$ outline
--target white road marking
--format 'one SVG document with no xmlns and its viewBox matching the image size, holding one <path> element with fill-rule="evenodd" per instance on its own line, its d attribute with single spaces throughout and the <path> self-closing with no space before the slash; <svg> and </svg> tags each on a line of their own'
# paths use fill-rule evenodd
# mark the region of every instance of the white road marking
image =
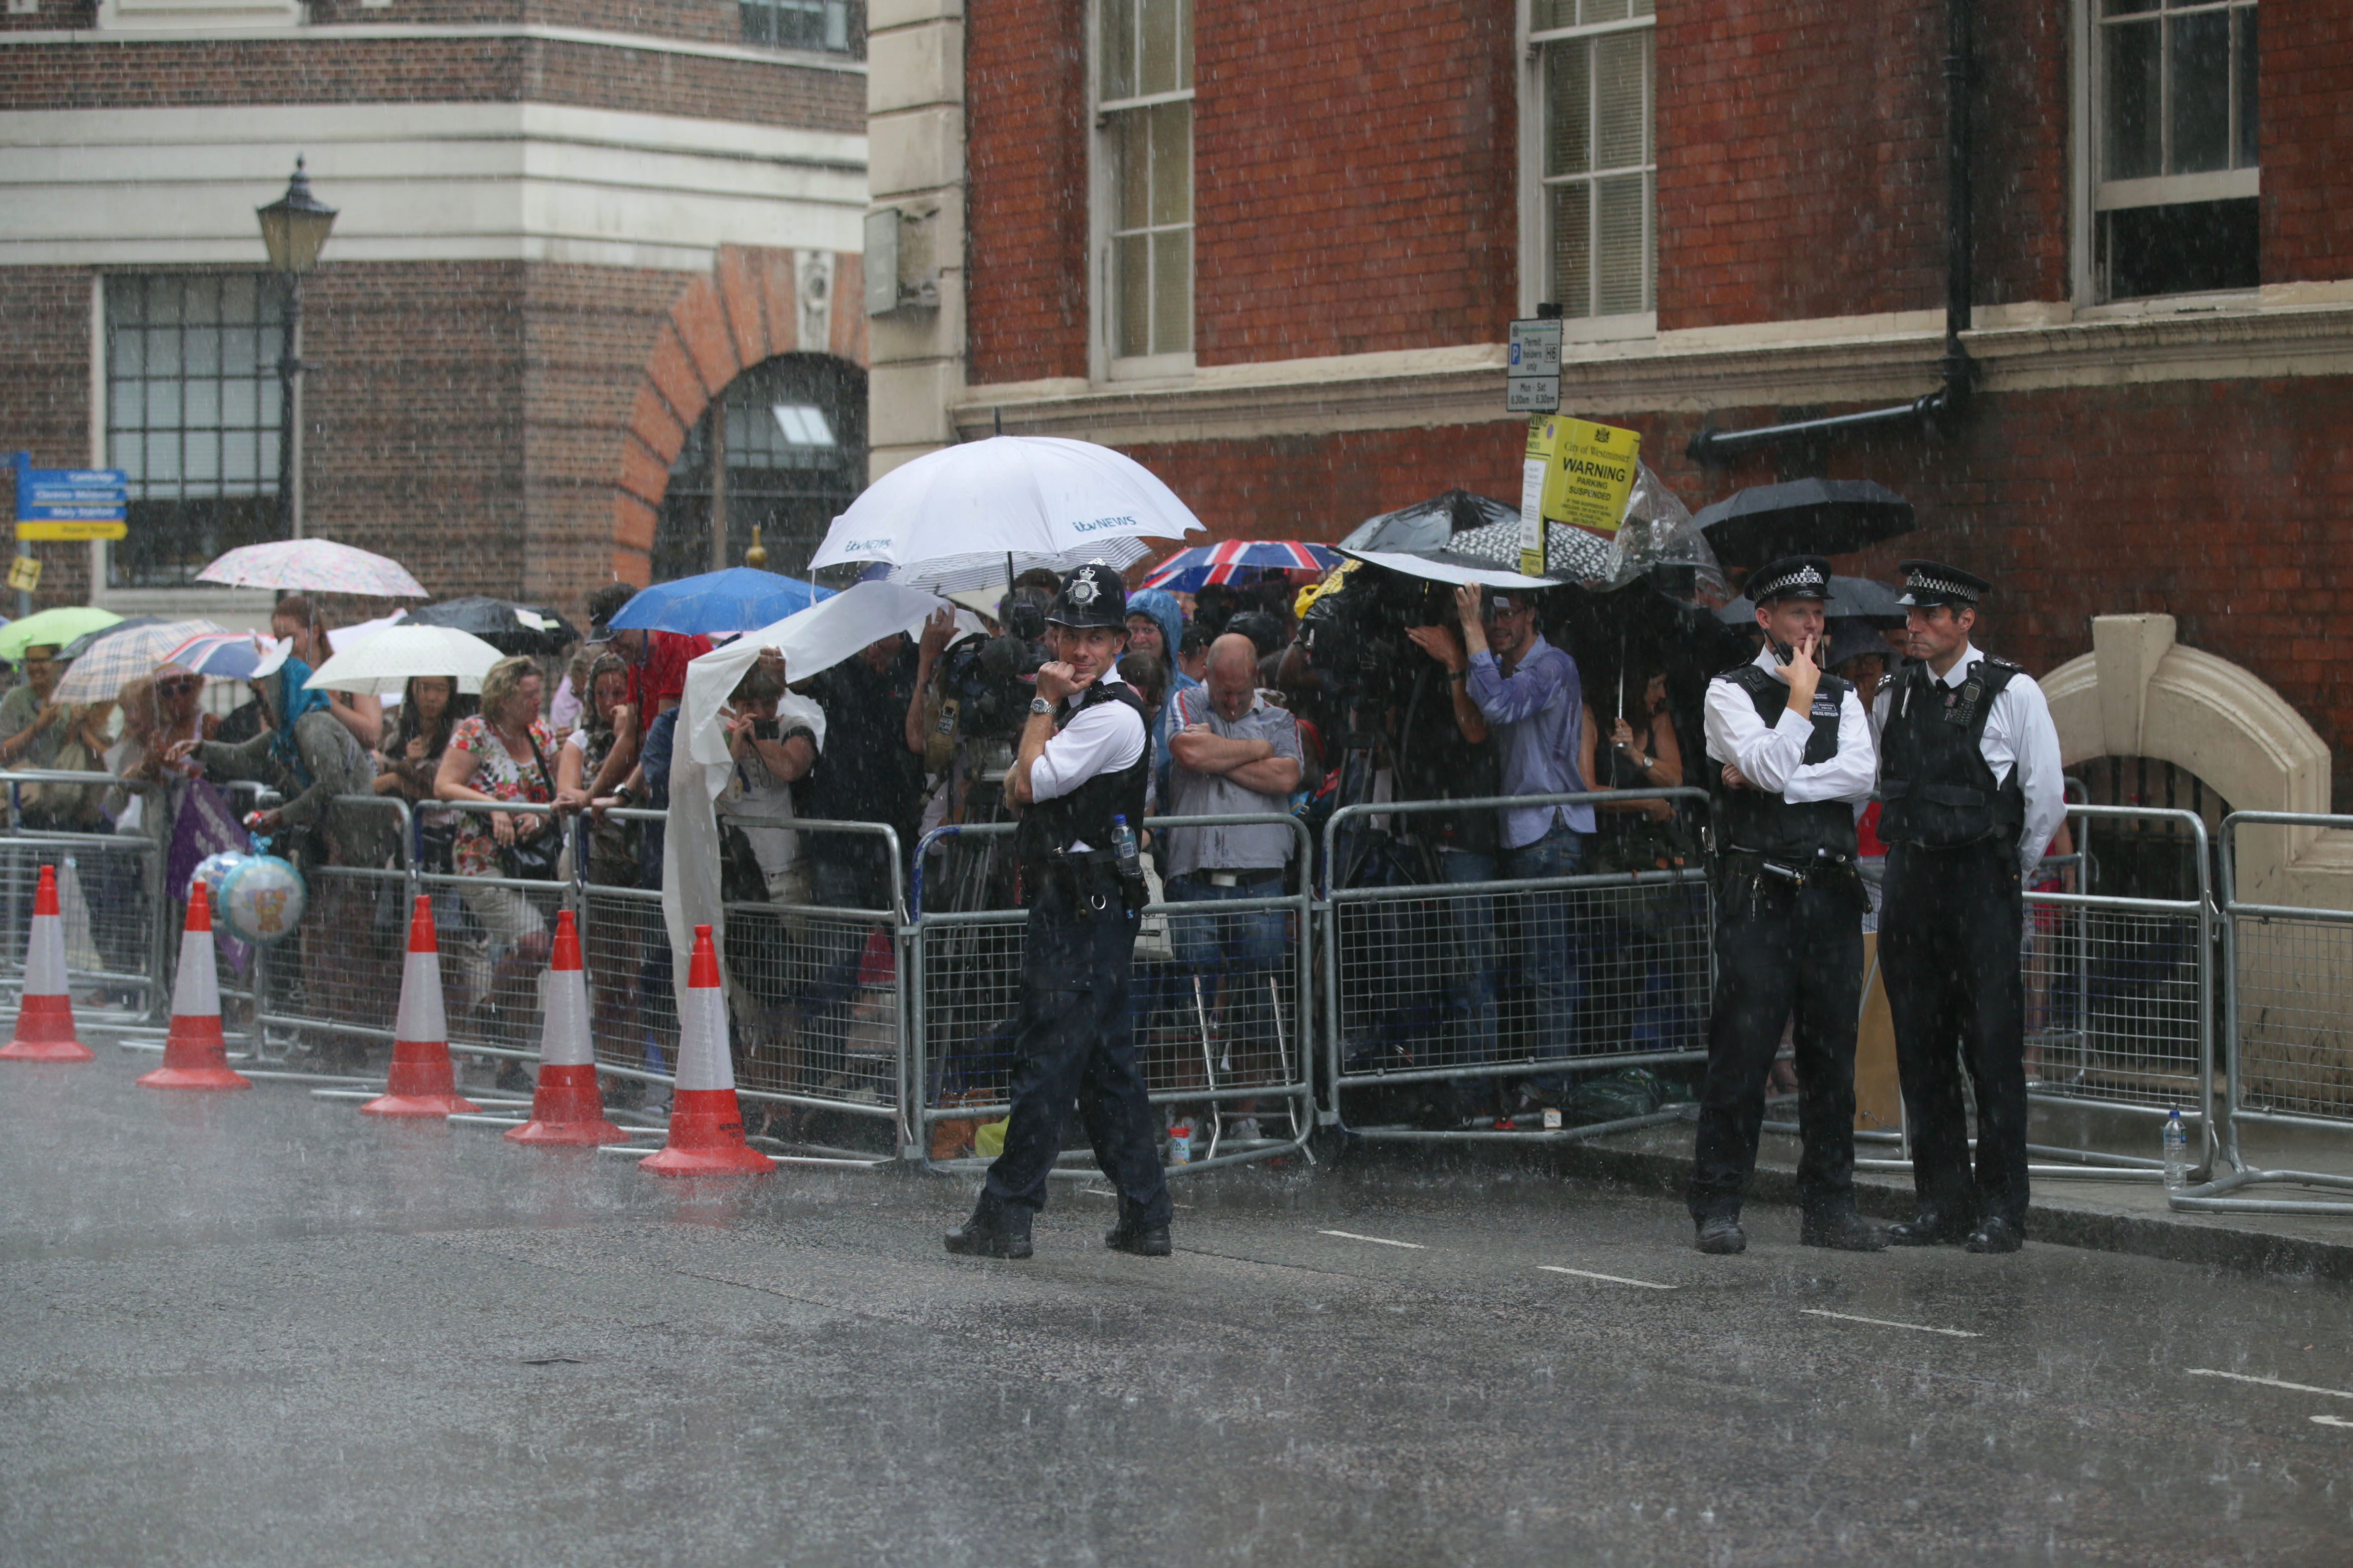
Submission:
<svg viewBox="0 0 2353 1568">
<path fill-rule="evenodd" d="M 1672 1285 L 1648 1281 L 1557 1266 L 1537 1265 L 1541 1270 L 1600 1281 L 1648 1289 L 1664 1290 L 1678 1288 Z"/>
<path fill-rule="evenodd" d="M 2353 1428 L 2353 1420 L 2327 1415 L 2314 1415 L 2308 1418 L 2316 1424 L 2337 1427 Z"/>
<path fill-rule="evenodd" d="M 2284 1381 L 2274 1377 L 2242 1374 L 2219 1369 L 2184 1369 L 2187 1375 L 2219 1378 L 2248 1384 L 2274 1387 L 2289 1391 L 2343 1398 L 2353 1398 L 2353 1391 L 2327 1388 Z"/>
<path fill-rule="evenodd" d="M 1334 1229 L 1319 1229 L 1318 1234 L 1346 1239 L 1409 1249 L 1426 1249 L 1424 1244 L 1420 1244 L 1362 1235 Z"/>
<path fill-rule="evenodd" d="M 1984 1337 L 1978 1332 L 1859 1316 L 1816 1309 L 1800 1309 L 1804 1314 L 1863 1324 L 1965 1338 Z"/>
</svg>

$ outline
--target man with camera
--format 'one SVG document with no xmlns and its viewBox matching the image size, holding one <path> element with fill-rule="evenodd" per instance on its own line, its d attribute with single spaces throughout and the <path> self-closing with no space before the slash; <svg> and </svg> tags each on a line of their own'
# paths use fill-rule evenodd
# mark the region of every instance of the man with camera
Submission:
<svg viewBox="0 0 2353 1568">
<path fill-rule="evenodd" d="M 1133 1049 L 1129 992 L 1132 954 L 1145 891 L 1133 846 L 1144 818 L 1150 753 L 1143 706 L 1114 668 L 1126 641 L 1124 592 L 1115 571 L 1091 563 L 1068 574 L 1047 616 L 1054 659 L 1042 665 L 1005 790 L 1021 812 L 1016 842 L 1028 911 L 1010 1110 L 1004 1143 L 971 1218 L 944 1237 L 952 1254 L 1011 1258 L 1032 1256 L 1031 1222 L 1042 1207 L 1073 1098 L 1102 1172 L 1118 1192 L 1119 1213 L 1105 1245 L 1148 1258 L 1168 1256 L 1171 1205 L 1158 1156 L 1148 1097 Z"/>
<path fill-rule="evenodd" d="M 1688 1200 L 1701 1252 L 1734 1255 L 1746 1247 L 1738 1215 L 1762 1126 L 1765 1085 L 1786 1021 L 1792 1018 L 1803 1149 L 1797 1173 L 1805 1246 L 1877 1251 L 1887 1237 L 1856 1214 L 1852 1192 L 1854 1056 L 1862 982 L 1863 888 L 1855 866 L 1857 806 L 1871 794 L 1876 769 L 1867 714 L 1852 686 L 1821 669 L 1830 562 L 1805 554 L 1761 566 L 1746 584 L 1767 641 L 1754 661 L 1710 681 L 1705 706 L 1707 752 L 1715 768 L 1715 830 L 1720 857 L 1716 942 L 1718 976 L 1709 1020 L 1709 1050 Z"/>
</svg>

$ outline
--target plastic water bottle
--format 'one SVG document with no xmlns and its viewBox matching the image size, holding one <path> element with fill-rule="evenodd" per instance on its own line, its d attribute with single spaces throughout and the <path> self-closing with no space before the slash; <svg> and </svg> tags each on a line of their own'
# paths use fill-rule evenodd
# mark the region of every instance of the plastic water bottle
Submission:
<svg viewBox="0 0 2353 1568">
<path fill-rule="evenodd" d="M 1119 874 L 1124 878 L 1141 879 L 1142 874 L 1137 837 L 1123 813 L 1113 816 L 1113 851 Z"/>
<path fill-rule="evenodd" d="M 2187 1131 L 2178 1108 L 2169 1111 L 2161 1133 L 2164 1185 L 2169 1190 L 2182 1190 L 2189 1184 L 2190 1160 Z"/>
<path fill-rule="evenodd" d="M 1183 1165 L 1190 1163 L 1195 1129 L 1188 1118 L 1173 1122 L 1169 1129 L 1169 1164 Z"/>
</svg>

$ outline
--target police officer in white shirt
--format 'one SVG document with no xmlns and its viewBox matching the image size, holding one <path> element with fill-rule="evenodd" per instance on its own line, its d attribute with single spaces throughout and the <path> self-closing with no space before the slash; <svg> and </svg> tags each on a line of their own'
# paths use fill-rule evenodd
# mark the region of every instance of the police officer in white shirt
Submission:
<svg viewBox="0 0 2353 1568">
<path fill-rule="evenodd" d="M 2029 1198 L 2022 976 L 2021 972 L 2021 889 L 2065 816 L 2060 748 L 2044 693 L 2019 667 L 1983 655 L 1969 640 L 1978 602 L 1991 585 L 1978 575 L 1930 561 L 1904 562 L 1909 661 L 1883 694 L 1880 837 L 1890 846 L 1880 936 L 1915 1172 L 1915 1215 L 1888 1232 L 1898 1246 L 1963 1242 L 1972 1253 L 2010 1253 L 2021 1246 Z M 1978 1144 L 1972 1173 L 1959 1077 L 1965 1064 L 1975 1090 Z"/>
<path fill-rule="evenodd" d="M 1869 795 L 1875 768 L 1867 712 L 1850 684 L 1821 670 L 1830 562 L 1810 554 L 1777 560 L 1752 574 L 1746 584 L 1767 642 L 1756 659 L 1711 681 L 1704 704 L 1707 751 L 1715 770 L 1715 830 L 1720 862 L 1716 942 L 1718 974 L 1709 1021 L 1709 1050 L 1688 1200 L 1701 1251 L 1722 1255 L 1746 1250 L 1738 1217 L 1746 1183 L 1755 1165 L 1767 1076 L 1786 1021 L 1793 1017 L 1803 1149 L 1797 1173 L 1804 1245 L 1871 1251 L 1887 1245 L 1883 1232 L 1857 1215 L 1852 1196 L 1854 1060 L 1862 969 L 1862 914 L 1867 903 L 1856 868 L 1855 806 Z"/>
<path fill-rule="evenodd" d="M 1141 834 L 1151 755 L 1141 700 L 1114 669 L 1126 640 L 1124 586 L 1113 569 L 1092 563 L 1069 574 L 1046 616 L 1053 659 L 1038 668 L 1037 690 L 1005 788 L 1021 812 L 1015 842 L 1028 910 L 1010 1110 L 1004 1143 L 970 1220 L 944 1237 L 950 1253 L 1019 1259 L 1032 1256 L 1031 1222 L 1042 1206 L 1073 1100 L 1104 1177 L 1118 1193 L 1119 1216 L 1104 1240 L 1113 1249 L 1151 1257 L 1168 1257 L 1170 1207 L 1147 1093 L 1133 1048 L 1129 993 L 1133 950 L 1145 893 L 1140 871 L 1126 873 L 1114 852 L 1116 818 Z"/>
</svg>

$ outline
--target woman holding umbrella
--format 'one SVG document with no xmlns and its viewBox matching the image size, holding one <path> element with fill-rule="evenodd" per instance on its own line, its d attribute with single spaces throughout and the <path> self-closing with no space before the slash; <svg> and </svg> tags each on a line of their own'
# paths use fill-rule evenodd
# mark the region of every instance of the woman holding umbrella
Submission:
<svg viewBox="0 0 2353 1568">
<path fill-rule="evenodd" d="M 306 595 L 290 594 L 273 606 L 271 621 L 272 636 L 290 643 L 290 655 L 315 669 L 335 652 L 328 633 Z M 376 696 L 337 690 L 329 694 L 329 713 L 344 726 L 364 749 L 374 750 L 383 737 L 384 708 Z"/>
</svg>

